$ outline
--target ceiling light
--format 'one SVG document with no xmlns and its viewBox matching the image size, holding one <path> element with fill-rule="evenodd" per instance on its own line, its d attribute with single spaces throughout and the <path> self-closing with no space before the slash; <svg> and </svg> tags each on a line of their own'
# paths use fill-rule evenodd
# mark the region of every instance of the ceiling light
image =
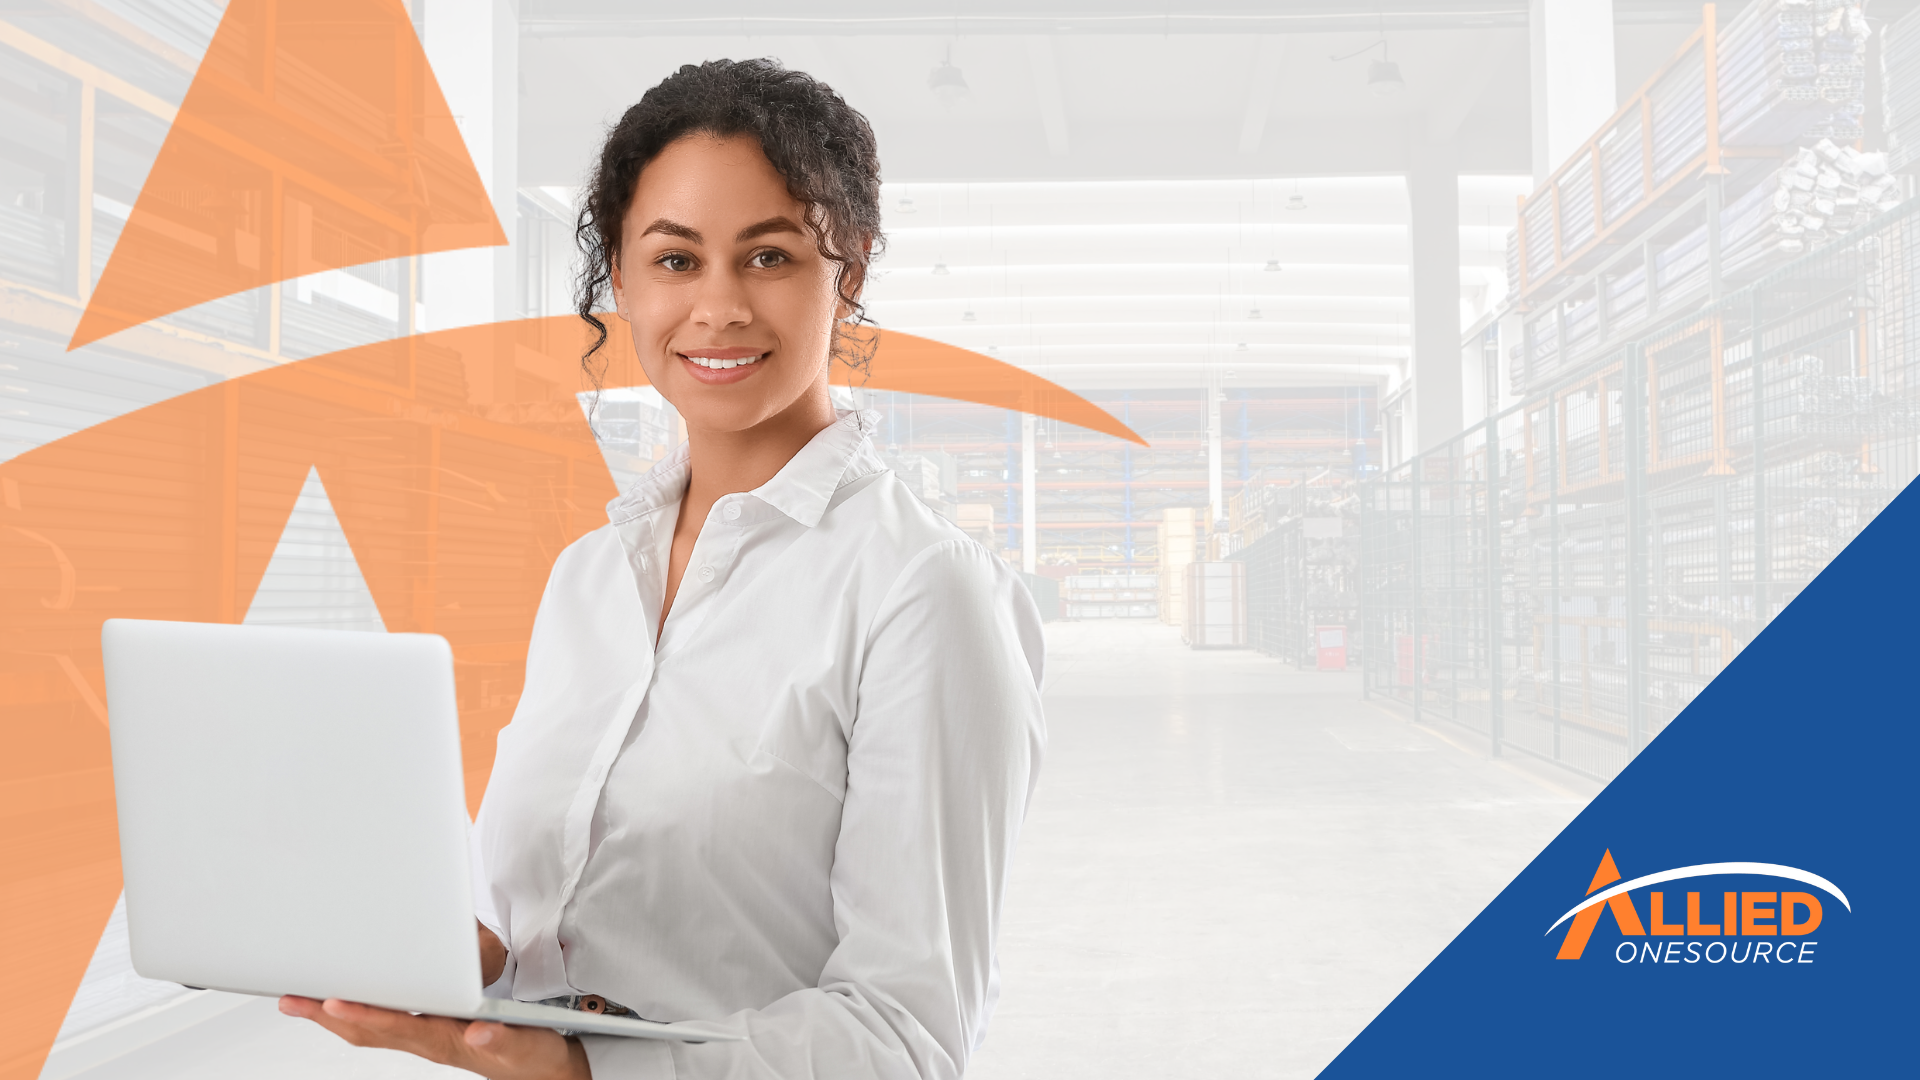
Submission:
<svg viewBox="0 0 1920 1080">
<path fill-rule="evenodd" d="M 1386 97 L 1400 92 L 1406 88 L 1397 63 L 1386 60 L 1378 60 L 1370 63 L 1368 71 L 1368 86 L 1375 96 Z"/>
<path fill-rule="evenodd" d="M 962 322 L 976 322 L 976 317 L 975 312 L 969 310 L 962 313 Z"/>
<path fill-rule="evenodd" d="M 943 262 L 938 262 L 933 266 L 932 273 L 938 276 L 947 276 L 950 272 L 948 266 Z"/>
<path fill-rule="evenodd" d="M 969 88 L 960 69 L 951 63 L 949 56 L 933 69 L 928 80 L 928 86 L 943 103 L 950 106 L 960 98 L 967 96 Z"/>
<path fill-rule="evenodd" d="M 1307 209 L 1307 203 L 1303 194 L 1296 192 L 1289 197 L 1287 209 L 1295 211 Z"/>
<path fill-rule="evenodd" d="M 1277 272 L 1281 271 L 1281 266 L 1277 259 L 1269 259 L 1263 269 L 1267 272 Z"/>
</svg>

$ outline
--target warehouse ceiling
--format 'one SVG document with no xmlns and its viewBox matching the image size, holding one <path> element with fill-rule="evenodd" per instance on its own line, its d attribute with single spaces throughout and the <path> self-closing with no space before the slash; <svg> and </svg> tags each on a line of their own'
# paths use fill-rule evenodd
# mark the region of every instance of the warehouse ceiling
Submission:
<svg viewBox="0 0 1920 1080">
<path fill-rule="evenodd" d="M 1073 387 L 1154 387 L 1396 384 L 1409 356 L 1406 196 L 1399 177 L 1345 179 L 888 184 L 886 210 L 889 250 L 868 293 L 876 322 L 992 354 Z M 1503 238 L 1515 195 L 1529 185 L 1512 177 L 1468 177 L 1462 183 L 1463 320 L 1504 295 Z"/>
<path fill-rule="evenodd" d="M 541 120 L 520 134 L 522 184 L 576 183 L 600 132 L 646 89 L 682 63 L 719 57 L 772 56 L 825 80 L 870 117 L 879 134 L 890 180 L 975 180 L 1377 175 L 1401 173 L 1410 137 L 1451 142 L 1466 173 L 1524 172 L 1530 170 L 1525 0 L 1460 3 L 1404 0 L 1387 8 L 1323 2 L 1247 3 L 1218 10 L 1119 3 L 1078 4 L 1054 17 L 1041 6 L 993 1 L 946 6 L 855 0 L 708 3 L 683 19 L 656 14 L 665 7 L 598 0 L 526 0 L 522 8 L 522 113 Z M 1619 86 L 1627 94 L 1676 47 L 1700 17 L 1698 4 L 1617 0 Z M 1339 60 L 1384 38 L 1387 57 L 1400 65 L 1406 90 L 1384 98 L 1369 92 L 1366 77 L 1379 49 Z M 948 60 L 963 73 L 969 93 L 949 104 L 927 87 L 932 70 Z"/>
<path fill-rule="evenodd" d="M 986 351 L 1077 388 L 1400 384 L 1409 358 L 1408 210 L 1402 174 L 1411 140 L 1449 143 L 1461 171 L 1462 322 L 1469 323 L 1504 294 L 1502 244 L 1530 165 L 1526 0 L 1406 0 L 1365 9 L 1345 2 L 1181 4 L 975 2 L 947 7 L 883 0 L 709 3 L 680 17 L 609 0 L 525 0 L 522 9 L 522 117 L 519 183 L 569 189 L 579 181 L 607 123 L 678 65 L 719 57 L 771 56 L 830 83 L 872 120 L 882 149 L 891 247 L 868 294 L 878 323 Z M 1698 5 L 1616 0 L 1619 86 L 1628 94 L 1693 30 Z M 1386 96 L 1369 91 L 1369 63 L 1384 56 L 1399 65 L 1405 89 Z M 928 87 L 933 69 L 949 62 L 965 78 L 967 93 L 948 101 Z"/>
</svg>

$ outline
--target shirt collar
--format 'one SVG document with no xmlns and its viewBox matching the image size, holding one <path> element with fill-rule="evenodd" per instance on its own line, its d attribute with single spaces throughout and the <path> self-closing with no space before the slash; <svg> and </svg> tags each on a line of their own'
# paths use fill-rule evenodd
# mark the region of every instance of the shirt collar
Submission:
<svg viewBox="0 0 1920 1080">
<path fill-rule="evenodd" d="M 885 467 L 871 447 L 871 435 L 877 428 L 880 414 L 871 410 L 837 410 L 837 421 L 816 434 L 773 478 L 749 493 L 808 528 L 818 525 L 837 490 L 844 484 Z M 690 475 L 689 446 L 684 442 L 632 485 L 628 492 L 607 504 L 609 520 L 620 525 L 677 503 L 685 493 Z"/>
</svg>

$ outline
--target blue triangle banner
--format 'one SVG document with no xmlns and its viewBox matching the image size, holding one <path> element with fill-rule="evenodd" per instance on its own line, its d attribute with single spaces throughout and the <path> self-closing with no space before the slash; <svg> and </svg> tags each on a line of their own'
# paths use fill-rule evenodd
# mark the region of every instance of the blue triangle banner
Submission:
<svg viewBox="0 0 1920 1080">
<path fill-rule="evenodd" d="M 1325 1080 L 1403 1075 L 1519 1077 L 1915 1075 L 1915 905 L 1920 899 L 1915 805 L 1920 776 L 1920 542 L 1920 484 L 1899 495 L 1320 1075 Z"/>
</svg>

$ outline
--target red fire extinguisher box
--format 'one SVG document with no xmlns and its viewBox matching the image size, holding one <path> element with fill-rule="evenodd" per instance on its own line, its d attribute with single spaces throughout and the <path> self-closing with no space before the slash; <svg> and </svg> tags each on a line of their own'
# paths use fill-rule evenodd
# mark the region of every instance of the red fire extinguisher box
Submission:
<svg viewBox="0 0 1920 1080">
<path fill-rule="evenodd" d="M 1317 670 L 1345 670 L 1347 666 L 1346 649 L 1346 627 L 1337 625 L 1315 627 Z"/>
</svg>

